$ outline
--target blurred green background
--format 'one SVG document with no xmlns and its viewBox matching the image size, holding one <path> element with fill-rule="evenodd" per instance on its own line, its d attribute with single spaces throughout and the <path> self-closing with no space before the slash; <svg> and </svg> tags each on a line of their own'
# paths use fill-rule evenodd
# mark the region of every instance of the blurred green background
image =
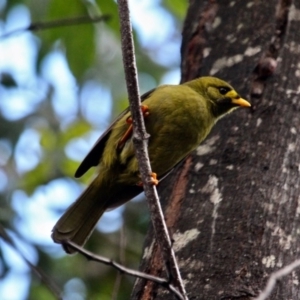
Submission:
<svg viewBox="0 0 300 300">
<path fill-rule="evenodd" d="M 117 273 L 110 267 L 88 261 L 80 255 L 66 256 L 60 246 L 53 243 L 50 237 L 52 227 L 62 213 L 82 191 L 93 175 L 94 169 L 90 171 L 79 180 L 74 180 L 73 175 L 80 162 L 106 127 L 128 104 L 120 47 L 119 21 L 116 2 L 109 0 L 82 1 L 78 0 L 22 0 L 0 0 L 0 224 L 0 292 L 2 300 L 41 299 L 45 300 L 57 298 L 49 290 L 49 283 L 55 283 L 62 292 L 64 299 L 128 299 L 135 279 Z M 178 83 L 180 79 L 180 56 L 181 30 L 187 7 L 187 0 L 129 0 L 135 38 L 136 54 L 141 94 L 163 83 Z M 141 196 L 126 205 L 105 214 L 99 223 L 95 232 L 86 247 L 93 252 L 120 261 L 130 268 L 138 268 L 144 238 L 149 222 L 149 217 L 145 201 Z M 55 28 L 33 32 L 17 30 L 28 27 L 29 23 L 50 21 L 81 16 L 97 16 L 109 13 L 111 20 L 97 23 Z M 46 285 L 31 270 L 24 258 L 40 268 L 49 278 Z M 4 230 L 13 242 L 13 246 L 5 237 Z M 14 34 L 6 35 L 16 30 Z"/>
</svg>

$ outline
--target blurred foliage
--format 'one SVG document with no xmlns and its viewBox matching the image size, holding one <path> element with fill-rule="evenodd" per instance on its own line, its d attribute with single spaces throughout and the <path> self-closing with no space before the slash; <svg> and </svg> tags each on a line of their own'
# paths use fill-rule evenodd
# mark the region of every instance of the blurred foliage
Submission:
<svg viewBox="0 0 300 300">
<path fill-rule="evenodd" d="M 55 28 L 48 30 L 39 31 L 38 35 L 42 41 L 39 53 L 39 59 L 42 59 L 56 41 L 61 41 L 64 47 L 70 68 L 76 78 L 80 78 L 84 73 L 88 67 L 91 67 L 94 61 L 95 54 L 94 37 L 94 30 L 92 24 L 84 25 L 79 24 L 75 26 Z M 69 1 L 51 0 L 45 15 L 43 18 L 39 17 L 39 20 L 46 20 L 61 19 L 79 16 L 87 14 L 87 8 L 83 1 L 74 1 L 68 5 L 65 4 Z"/>
<path fill-rule="evenodd" d="M 93 169 L 77 182 L 72 177 L 81 160 L 95 141 L 95 137 L 103 131 L 113 117 L 128 105 L 123 70 L 120 46 L 119 21 L 116 2 L 112 0 L 81 1 L 77 0 L 30 0 L 8 0 L 0 8 L 0 24 L 4 26 L 12 11 L 18 7 L 26 8 L 30 17 L 30 22 L 50 21 L 88 15 L 93 17 L 108 13 L 111 17 L 110 21 L 65 27 L 61 27 L 34 32 L 30 35 L 33 45 L 35 78 L 36 86 L 29 84 L 30 80 L 21 83 L 14 72 L 8 69 L 0 70 L 0 179 L 4 186 L 0 185 L 0 224 L 7 230 L 14 232 L 24 246 L 15 250 L 36 258 L 36 263 L 52 281 L 56 283 L 64 293 L 64 299 L 111 299 L 114 292 L 116 299 L 128 299 L 135 279 L 122 275 L 120 285 L 116 291 L 117 272 L 109 267 L 88 261 L 80 255 L 72 256 L 65 256 L 59 246 L 34 237 L 35 233 L 31 227 L 22 226 L 30 221 L 34 223 L 36 228 L 44 226 L 27 213 L 34 203 L 43 203 L 55 221 L 67 206 L 55 204 L 55 196 L 51 199 L 51 191 L 47 192 L 51 183 L 58 179 L 65 179 L 80 191 L 82 184 L 87 184 L 93 173 Z M 138 268 L 143 242 L 149 219 L 145 201 L 127 203 L 123 216 L 124 230 L 114 230 L 108 234 L 96 230 L 86 247 L 92 251 L 122 262 L 129 267 Z M 178 67 L 179 62 L 167 65 L 156 59 L 158 49 L 141 43 L 137 32 L 140 28 L 134 27 L 137 63 L 139 71 L 141 91 L 145 92 L 160 83 L 167 72 Z M 57 101 L 58 87 L 45 76 L 45 62 L 51 53 L 63 53 L 75 83 L 72 91 L 76 95 L 75 104 L 71 106 L 72 112 L 59 112 L 59 107 L 63 107 L 65 103 Z M 86 101 L 81 96 L 88 82 L 93 82 L 101 88 L 107 90 L 113 101 L 109 115 L 101 115 L 101 100 L 99 99 L 99 117 L 96 123 L 88 117 L 85 111 Z M 28 91 L 39 98 L 28 112 L 21 117 L 8 118 L 2 109 L 6 106 L 1 103 L 5 97 L 9 103 L 10 96 L 17 92 L 22 95 Z M 178 0 L 174 1 L 153 1 L 153 3 L 170 14 L 176 25 L 175 32 L 180 38 L 180 32 L 187 5 L 186 1 Z M 30 285 L 23 299 L 55 299 L 55 297 L 38 277 L 27 271 L 26 276 L 30 277 Z M 13 268 L 10 255 L 2 255 L 6 250 L 0 249 L 0 278 L 4 279 Z M 47 204 L 35 200 L 41 193 L 46 199 Z M 19 38 L 30 33 L 22 32 L 15 36 L 6 38 Z M 30 163 L 28 167 L 22 167 L 20 160 L 24 163 Z M 50 239 L 50 231 L 45 231 L 44 235 Z M 86 150 L 72 145 L 78 143 Z M 24 105 L 29 106 L 29 102 L 24 98 Z M 0 47 L 6 42 L 0 38 Z M 67 101 L 61 96 L 58 101 Z M 55 78 L 59 83 L 63 78 Z M 144 24 L 150 28 L 152 24 Z M 69 148 L 73 148 L 71 156 Z M 98 111 L 98 106 L 93 109 Z M 37 146 L 33 147 L 36 140 Z"/>
</svg>

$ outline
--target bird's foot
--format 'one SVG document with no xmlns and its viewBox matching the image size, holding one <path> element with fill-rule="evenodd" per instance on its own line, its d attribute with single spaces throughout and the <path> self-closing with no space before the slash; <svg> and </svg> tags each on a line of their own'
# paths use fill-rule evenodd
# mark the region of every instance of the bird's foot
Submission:
<svg viewBox="0 0 300 300">
<path fill-rule="evenodd" d="M 159 180 L 157 178 L 157 174 L 153 172 L 150 174 L 151 178 L 151 184 L 157 186 L 159 182 Z"/>
<path fill-rule="evenodd" d="M 157 178 L 157 174 L 153 172 L 150 174 L 151 178 L 150 183 L 153 185 L 157 186 L 159 182 L 159 180 Z M 137 186 L 143 187 L 143 182 L 141 181 L 140 180 L 137 184 Z"/>
<path fill-rule="evenodd" d="M 133 131 L 133 124 L 132 126 L 133 121 L 131 116 L 130 116 L 126 119 L 126 123 L 130 125 L 124 134 L 119 141 L 117 147 L 119 149 L 121 149 L 125 144 L 130 137 Z M 150 114 L 149 109 L 147 105 L 141 105 L 141 109 L 142 111 L 143 117 L 147 117 Z"/>
</svg>

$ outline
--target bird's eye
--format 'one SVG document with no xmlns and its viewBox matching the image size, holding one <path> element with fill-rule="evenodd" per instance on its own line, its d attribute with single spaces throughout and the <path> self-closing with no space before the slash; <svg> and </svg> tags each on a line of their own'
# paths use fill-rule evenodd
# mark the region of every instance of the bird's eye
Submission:
<svg viewBox="0 0 300 300">
<path fill-rule="evenodd" d="M 227 87 L 219 87 L 219 91 L 222 95 L 226 95 L 231 89 Z"/>
</svg>

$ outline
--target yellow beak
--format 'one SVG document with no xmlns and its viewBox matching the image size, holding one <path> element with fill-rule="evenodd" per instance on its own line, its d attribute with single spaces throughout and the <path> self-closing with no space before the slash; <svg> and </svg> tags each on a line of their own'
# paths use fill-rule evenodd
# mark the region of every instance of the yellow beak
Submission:
<svg viewBox="0 0 300 300">
<path fill-rule="evenodd" d="M 236 99 L 232 99 L 232 103 L 239 106 L 244 107 L 251 107 L 251 105 L 247 100 L 240 98 Z"/>
<path fill-rule="evenodd" d="M 251 107 L 251 105 L 247 100 L 243 99 L 239 96 L 235 90 L 233 90 L 229 91 L 226 95 L 226 97 L 227 97 L 231 98 L 231 103 L 237 105 L 237 106 L 246 107 Z"/>
</svg>

